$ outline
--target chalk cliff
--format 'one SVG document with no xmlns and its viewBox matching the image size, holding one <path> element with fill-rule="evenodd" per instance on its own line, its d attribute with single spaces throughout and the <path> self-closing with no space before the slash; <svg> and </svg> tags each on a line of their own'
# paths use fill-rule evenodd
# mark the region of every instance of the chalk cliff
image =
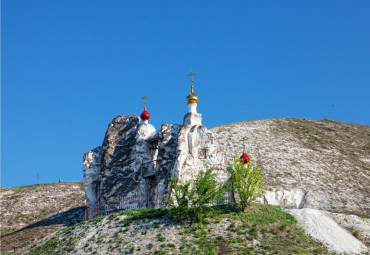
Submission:
<svg viewBox="0 0 370 255">
<path fill-rule="evenodd" d="M 113 202 L 130 204 L 131 208 L 164 207 L 169 193 L 169 182 L 172 175 L 178 176 L 180 180 L 191 180 L 201 171 L 213 166 L 221 182 L 226 181 L 229 176 L 225 169 L 224 152 L 213 133 L 201 124 L 201 115 L 197 113 L 187 113 L 184 119 L 184 125 L 164 124 L 158 132 L 150 123 L 140 123 L 139 116 L 117 116 L 109 125 L 102 145 L 84 154 L 83 167 L 84 180 L 87 204 L 90 207 L 98 203 L 109 203 Z"/>
</svg>

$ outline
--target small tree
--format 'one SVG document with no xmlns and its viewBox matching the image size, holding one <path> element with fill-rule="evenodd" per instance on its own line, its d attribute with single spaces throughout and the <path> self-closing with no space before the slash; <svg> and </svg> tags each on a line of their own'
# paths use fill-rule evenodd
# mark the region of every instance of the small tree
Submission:
<svg viewBox="0 0 370 255">
<path fill-rule="evenodd" d="M 259 166 L 252 167 L 249 162 L 246 166 L 244 163 L 238 156 L 235 155 L 233 165 L 230 161 L 228 164 L 228 170 L 231 175 L 232 183 L 232 188 L 233 192 L 237 195 L 239 201 L 237 201 L 243 212 L 246 208 L 250 203 L 250 202 L 261 196 L 265 194 L 264 186 L 262 181 L 263 177 L 263 173 L 258 170 Z"/>
<path fill-rule="evenodd" d="M 193 189 L 190 189 L 191 181 L 181 182 L 179 181 L 177 176 L 173 175 L 170 182 L 170 188 L 171 190 L 170 195 L 167 201 L 170 207 L 172 215 L 173 215 L 174 219 L 179 221 L 190 217 L 190 205 L 195 193 Z"/>
<path fill-rule="evenodd" d="M 212 209 L 211 207 L 215 201 L 222 199 L 225 191 L 225 186 L 220 184 L 216 178 L 216 174 L 212 171 L 215 169 L 211 168 L 203 172 L 201 170 L 194 181 L 195 189 L 195 194 L 193 202 L 193 208 L 195 215 L 196 219 L 201 223 L 202 223 L 204 216 Z"/>
<path fill-rule="evenodd" d="M 199 173 L 193 181 L 179 181 L 177 177 L 173 176 L 170 184 L 171 192 L 168 201 L 173 217 L 177 220 L 181 220 L 194 217 L 201 223 L 202 223 L 204 217 L 211 209 L 212 204 L 216 201 L 222 199 L 224 193 L 225 187 L 217 182 L 216 175 L 213 171 L 213 167 L 205 171 L 200 171 Z"/>
</svg>

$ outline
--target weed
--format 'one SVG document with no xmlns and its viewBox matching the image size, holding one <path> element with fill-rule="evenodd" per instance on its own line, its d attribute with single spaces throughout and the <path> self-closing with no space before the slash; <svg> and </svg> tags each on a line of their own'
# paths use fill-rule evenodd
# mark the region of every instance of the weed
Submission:
<svg viewBox="0 0 370 255">
<path fill-rule="evenodd" d="M 256 228 L 254 227 L 249 230 L 249 234 L 254 237 L 256 237 L 258 232 Z"/>
<path fill-rule="evenodd" d="M 135 250 L 135 248 L 134 247 L 130 247 L 130 251 L 129 249 L 130 254 L 133 254 Z"/>
<path fill-rule="evenodd" d="M 165 251 L 157 250 L 153 253 L 156 255 L 164 255 L 167 253 Z"/>
<path fill-rule="evenodd" d="M 199 238 L 207 235 L 208 233 L 205 231 L 199 231 L 201 232 L 196 232 L 194 233 L 194 237 Z"/>
<path fill-rule="evenodd" d="M 353 236 L 357 238 L 359 237 L 359 230 L 358 232 L 357 230 L 353 232 Z"/>
<path fill-rule="evenodd" d="M 165 239 L 161 234 L 157 234 L 157 240 L 161 242 L 165 240 Z"/>
<path fill-rule="evenodd" d="M 230 224 L 227 228 L 228 231 L 233 231 L 235 227 L 235 223 L 234 222 Z"/>
<path fill-rule="evenodd" d="M 282 231 L 284 231 L 286 227 L 286 226 L 287 225 L 283 224 L 278 228 Z"/>
<path fill-rule="evenodd" d="M 271 234 L 276 235 L 278 232 L 276 228 L 272 227 L 271 229 L 270 227 L 270 232 Z"/>
<path fill-rule="evenodd" d="M 122 231 L 119 230 L 114 233 L 114 237 L 117 238 L 119 237 L 119 233 Z"/>
<path fill-rule="evenodd" d="M 239 241 L 235 238 L 230 238 L 229 241 L 231 243 L 236 243 Z"/>
<path fill-rule="evenodd" d="M 370 142 L 369 142 L 361 147 L 363 148 L 362 149 L 370 153 Z"/>
</svg>

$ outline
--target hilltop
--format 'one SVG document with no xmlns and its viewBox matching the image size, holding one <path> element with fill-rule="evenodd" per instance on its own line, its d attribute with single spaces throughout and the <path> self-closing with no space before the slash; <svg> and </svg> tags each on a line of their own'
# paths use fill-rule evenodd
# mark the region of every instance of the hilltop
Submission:
<svg viewBox="0 0 370 255">
<path fill-rule="evenodd" d="M 295 218 L 284 212 L 277 206 L 255 204 L 248 208 L 248 212 L 242 213 L 233 205 L 215 207 L 213 213 L 206 220 L 204 225 L 188 222 L 176 222 L 169 218 L 167 209 L 138 209 L 99 217 L 66 229 L 59 232 L 48 241 L 40 246 L 35 245 L 30 249 L 30 253 L 43 254 L 64 254 L 67 250 L 68 254 L 190 254 L 278 254 L 298 253 L 303 254 L 329 254 L 324 247 L 305 234 L 303 230 L 297 226 Z"/>
</svg>

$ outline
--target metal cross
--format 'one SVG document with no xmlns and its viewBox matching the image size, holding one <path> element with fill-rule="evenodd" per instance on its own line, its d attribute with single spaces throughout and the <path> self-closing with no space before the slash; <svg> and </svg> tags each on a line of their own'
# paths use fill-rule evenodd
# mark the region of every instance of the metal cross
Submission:
<svg viewBox="0 0 370 255">
<path fill-rule="evenodd" d="M 191 87 L 191 92 L 193 92 L 193 86 L 194 88 L 193 83 L 193 76 L 197 75 L 195 73 L 191 71 L 188 75 L 189 77 L 190 75 Z"/>
<path fill-rule="evenodd" d="M 147 100 L 148 98 L 145 94 L 142 99 L 144 100 L 144 110 L 148 109 L 146 108 L 147 104 Z"/>
<path fill-rule="evenodd" d="M 246 137 L 244 137 L 242 138 L 243 146 L 243 153 L 245 153 L 245 140 L 247 140 Z"/>
</svg>

